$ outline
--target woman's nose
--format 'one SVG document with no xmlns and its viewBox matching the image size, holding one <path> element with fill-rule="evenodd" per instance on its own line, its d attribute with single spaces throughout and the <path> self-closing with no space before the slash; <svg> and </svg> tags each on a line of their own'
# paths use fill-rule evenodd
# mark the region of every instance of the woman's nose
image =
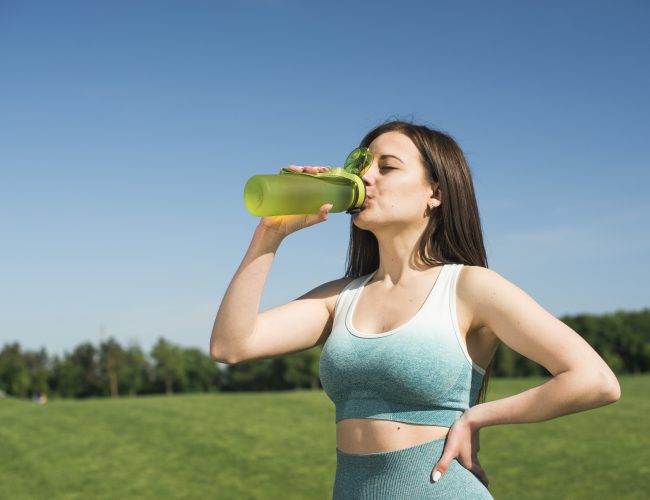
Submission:
<svg viewBox="0 0 650 500">
<path fill-rule="evenodd" d="M 362 179 L 365 184 L 370 184 L 368 183 L 374 182 L 374 173 L 377 169 L 375 164 L 372 164 L 363 175 Z"/>
</svg>

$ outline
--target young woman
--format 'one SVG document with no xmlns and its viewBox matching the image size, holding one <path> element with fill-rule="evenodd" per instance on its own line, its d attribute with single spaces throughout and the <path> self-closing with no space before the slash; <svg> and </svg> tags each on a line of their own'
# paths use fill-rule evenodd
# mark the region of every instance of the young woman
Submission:
<svg viewBox="0 0 650 500">
<path fill-rule="evenodd" d="M 296 352 L 323 344 L 319 372 L 324 390 L 336 405 L 336 473 L 334 481 L 334 499 L 490 498 L 488 479 L 479 462 L 479 429 L 490 425 L 537 422 L 609 404 L 621 398 L 618 380 L 602 358 L 573 330 L 546 311 L 526 293 L 488 267 L 473 184 L 463 152 L 450 136 L 424 126 L 397 121 L 381 125 L 369 132 L 360 144 L 373 152 L 373 162 L 362 178 L 368 194 L 361 210 L 352 216 L 346 277 L 323 284 L 287 304 L 259 313 L 260 298 L 274 255 L 283 239 L 293 232 L 326 220 L 331 206 L 325 204 L 317 215 L 262 217 L 247 252 L 227 290 L 216 317 L 210 343 L 212 359 L 230 364 Z M 492 358 L 500 342 L 543 366 L 554 376 L 542 385 L 504 399 L 484 402 Z M 329 167 L 291 166 L 292 171 L 325 172 Z"/>
</svg>

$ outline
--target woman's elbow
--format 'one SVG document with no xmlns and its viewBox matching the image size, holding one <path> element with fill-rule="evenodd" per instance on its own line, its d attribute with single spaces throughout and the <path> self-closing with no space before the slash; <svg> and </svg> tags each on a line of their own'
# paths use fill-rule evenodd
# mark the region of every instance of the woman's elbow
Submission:
<svg viewBox="0 0 650 500">
<path fill-rule="evenodd" d="M 238 363 L 240 361 L 233 358 L 226 357 L 224 356 L 211 354 L 210 356 L 213 361 L 229 365 L 233 365 Z"/>
<path fill-rule="evenodd" d="M 609 368 L 608 370 L 600 373 L 600 378 L 598 383 L 598 387 L 604 401 L 604 404 L 608 404 L 613 403 L 619 400 L 621 396 L 621 391 L 620 384 L 616 376 Z"/>
<path fill-rule="evenodd" d="M 620 384 L 615 374 L 612 378 L 611 383 L 610 395 L 612 403 L 618 401 L 621 397 L 621 389 Z"/>
<path fill-rule="evenodd" d="M 237 363 L 241 361 L 230 354 L 217 349 L 214 343 L 210 346 L 209 354 L 212 361 L 232 365 Z"/>
</svg>

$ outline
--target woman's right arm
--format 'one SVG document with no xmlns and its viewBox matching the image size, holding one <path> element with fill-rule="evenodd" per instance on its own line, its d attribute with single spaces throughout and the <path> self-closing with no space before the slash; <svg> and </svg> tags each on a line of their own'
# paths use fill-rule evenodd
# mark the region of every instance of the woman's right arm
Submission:
<svg viewBox="0 0 650 500">
<path fill-rule="evenodd" d="M 295 300 L 261 313 L 259 309 L 262 293 L 274 256 L 282 241 L 287 235 L 305 227 L 327 220 L 330 206 L 324 204 L 317 215 L 263 217 L 255 230 L 251 243 L 243 260 L 226 290 L 215 320 L 210 341 L 210 354 L 213 360 L 230 364 L 281 355 L 311 348 L 323 342 L 331 326 L 331 314 L 336 296 L 350 279 L 341 279 L 323 284 Z"/>
</svg>

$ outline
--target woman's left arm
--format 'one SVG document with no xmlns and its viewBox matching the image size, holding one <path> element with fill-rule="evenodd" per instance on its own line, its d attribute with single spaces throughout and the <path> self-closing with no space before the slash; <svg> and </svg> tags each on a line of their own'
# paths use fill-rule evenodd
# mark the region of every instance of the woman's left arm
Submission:
<svg viewBox="0 0 650 500">
<path fill-rule="evenodd" d="M 621 391 L 617 378 L 602 358 L 579 334 L 544 309 L 521 289 L 492 270 L 476 266 L 464 266 L 457 291 L 458 295 L 475 312 L 472 324 L 486 327 L 510 348 L 546 368 L 554 377 L 540 385 L 513 396 L 476 405 L 467 410 L 453 426 L 457 428 L 453 440 L 450 431 L 444 454 L 434 468 L 444 473 L 453 458 L 460 454 L 466 468 L 481 470 L 472 463 L 471 455 L 475 455 L 468 437 L 484 427 L 493 425 L 538 422 L 610 404 L 620 399 Z"/>
<path fill-rule="evenodd" d="M 553 378 L 543 384 L 513 396 L 480 404 L 470 408 L 464 415 L 473 430 L 500 424 L 537 422 L 610 404 L 620 399 L 621 389 L 615 374 L 598 354 L 579 334 L 544 309 L 522 290 L 492 270 L 470 266 L 465 271 L 464 292 L 475 313 L 475 322 L 488 328 L 511 349 L 541 365 L 552 374 Z"/>
</svg>

